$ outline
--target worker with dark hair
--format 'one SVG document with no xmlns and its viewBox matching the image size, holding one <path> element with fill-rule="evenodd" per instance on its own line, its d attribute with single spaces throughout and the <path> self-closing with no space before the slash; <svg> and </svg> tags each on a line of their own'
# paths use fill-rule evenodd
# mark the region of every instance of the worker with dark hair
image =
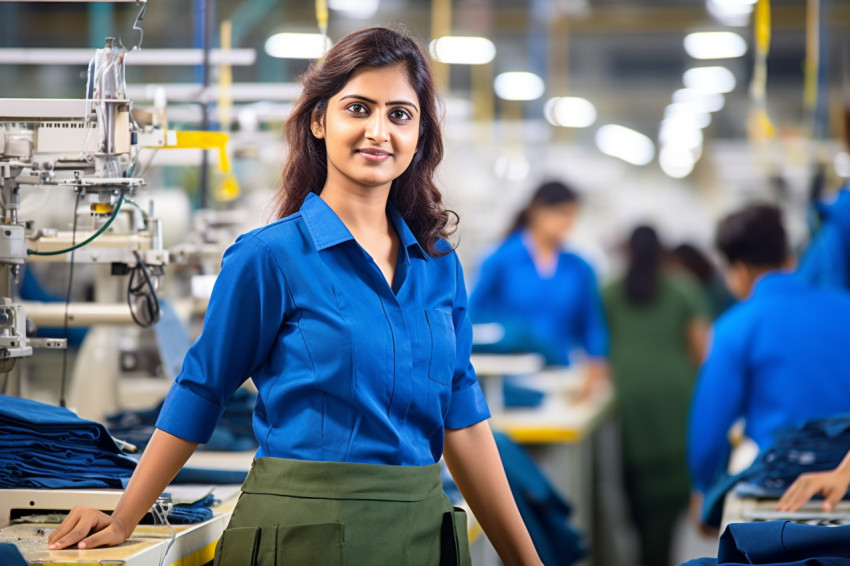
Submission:
<svg viewBox="0 0 850 566">
<path fill-rule="evenodd" d="M 485 259 L 470 297 L 470 315 L 475 323 L 501 323 L 514 350 L 534 351 L 543 355 L 548 364 L 570 365 L 572 350 L 581 349 L 587 354 L 585 390 L 588 394 L 607 379 L 607 363 L 608 335 L 595 274 L 589 264 L 579 256 L 564 249 L 564 241 L 578 214 L 578 194 L 562 182 L 546 182 L 538 188 L 527 206 L 518 213 L 505 239 L 493 253 Z"/>
<path fill-rule="evenodd" d="M 688 506 L 690 484 L 686 462 L 686 439 L 687 409 L 697 371 L 703 355 L 709 323 L 707 301 L 696 280 L 685 273 L 666 269 L 663 261 L 664 251 L 655 230 L 647 225 L 633 230 L 628 243 L 628 265 L 625 275 L 605 287 L 603 296 L 611 339 L 609 358 L 613 380 L 616 387 L 621 428 L 623 479 L 632 519 L 639 537 L 642 566 L 667 566 L 670 562 L 670 548 L 675 523 Z"/>
<path fill-rule="evenodd" d="M 695 490 L 703 494 L 727 467 L 728 431 L 736 420 L 744 418 L 744 432 L 761 450 L 770 444 L 772 433 L 779 427 L 798 425 L 808 420 L 844 413 L 850 405 L 850 351 L 846 347 L 850 329 L 850 296 L 845 292 L 811 286 L 789 271 L 793 264 L 780 212 L 775 206 L 753 205 L 724 219 L 719 225 L 716 242 L 727 263 L 727 280 L 730 290 L 743 301 L 730 309 L 716 322 L 709 353 L 700 373 L 691 405 L 689 432 L 689 463 Z"/>
</svg>

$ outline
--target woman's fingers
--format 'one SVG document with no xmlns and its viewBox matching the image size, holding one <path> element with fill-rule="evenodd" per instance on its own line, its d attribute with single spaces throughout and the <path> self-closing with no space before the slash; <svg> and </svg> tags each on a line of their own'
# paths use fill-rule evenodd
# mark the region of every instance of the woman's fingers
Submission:
<svg viewBox="0 0 850 566">
<path fill-rule="evenodd" d="M 820 483 L 817 478 L 805 473 L 799 477 L 786 491 L 782 496 L 776 505 L 776 509 L 782 511 L 794 511 L 798 509 L 820 491 Z"/>
<path fill-rule="evenodd" d="M 111 519 L 106 515 L 95 509 L 77 506 L 72 509 L 68 516 L 48 538 L 48 549 L 62 549 L 81 542 L 93 532 L 99 531 L 111 524 Z"/>
<path fill-rule="evenodd" d="M 105 528 L 87 537 L 78 543 L 78 548 L 85 549 L 103 546 L 113 546 L 123 543 L 125 539 L 115 524 L 111 524 Z"/>
</svg>

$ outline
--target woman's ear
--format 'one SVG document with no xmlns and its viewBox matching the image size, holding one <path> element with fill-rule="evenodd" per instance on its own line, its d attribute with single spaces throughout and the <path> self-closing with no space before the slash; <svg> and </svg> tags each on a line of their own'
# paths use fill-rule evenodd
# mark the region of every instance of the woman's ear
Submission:
<svg viewBox="0 0 850 566">
<path fill-rule="evenodd" d="M 324 123 L 323 117 L 314 112 L 311 119 L 311 131 L 314 137 L 318 139 L 324 139 L 325 135 L 324 128 Z"/>
</svg>

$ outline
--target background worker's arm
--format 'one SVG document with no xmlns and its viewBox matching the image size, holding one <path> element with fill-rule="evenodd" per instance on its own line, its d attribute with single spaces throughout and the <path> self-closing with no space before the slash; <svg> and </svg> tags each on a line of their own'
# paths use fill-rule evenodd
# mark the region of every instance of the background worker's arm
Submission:
<svg viewBox="0 0 850 566">
<path fill-rule="evenodd" d="M 62 524 L 48 538 L 49 549 L 61 549 L 75 544 L 81 549 L 122 544 L 130 536 L 137 525 L 194 451 L 198 444 L 184 440 L 158 429 L 154 434 L 114 511 L 111 516 L 89 507 L 75 506 Z"/>
<path fill-rule="evenodd" d="M 444 457 L 453 477 L 467 502 L 506 566 L 523 565 L 542 565 L 529 534 L 524 524 L 512 495 L 488 421 L 483 421 L 466 428 L 446 431 Z"/>
<path fill-rule="evenodd" d="M 850 451 L 837 468 L 832 471 L 807 473 L 800 475 L 797 479 L 786 491 L 778 502 L 776 508 L 781 511 L 793 511 L 798 509 L 815 495 L 820 494 L 824 499 L 822 505 L 823 511 L 831 511 L 834 507 L 845 495 L 850 485 Z"/>
</svg>

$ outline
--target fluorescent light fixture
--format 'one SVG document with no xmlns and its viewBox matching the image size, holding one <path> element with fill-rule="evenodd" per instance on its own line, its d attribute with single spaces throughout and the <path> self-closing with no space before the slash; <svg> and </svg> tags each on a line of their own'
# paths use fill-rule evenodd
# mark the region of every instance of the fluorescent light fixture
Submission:
<svg viewBox="0 0 850 566">
<path fill-rule="evenodd" d="M 88 65 L 95 53 L 95 49 L 69 48 L 0 48 L 0 65 Z M 190 66 L 203 63 L 203 49 L 159 49 L 145 48 L 144 50 L 125 52 L 125 61 L 127 65 L 173 66 L 183 65 Z M 256 50 L 248 48 L 227 50 L 212 49 L 210 53 L 210 62 L 214 65 L 228 64 L 234 66 L 245 66 L 254 65 L 256 58 Z"/>
<path fill-rule="evenodd" d="M 723 94 L 717 93 L 704 92 L 686 88 L 675 90 L 672 99 L 674 103 L 682 103 L 691 105 L 697 108 L 702 112 L 715 112 L 721 110 L 725 104 L 725 98 Z"/>
<path fill-rule="evenodd" d="M 744 26 L 748 24 L 750 16 L 753 11 L 753 6 L 758 0 L 707 0 L 706 5 L 708 12 L 713 16 L 726 25 L 739 26 Z"/>
<path fill-rule="evenodd" d="M 527 72 L 505 72 L 496 77 L 494 83 L 494 90 L 499 97 L 505 100 L 530 101 L 540 98 L 544 93 L 545 89 L 545 85 L 541 77 L 533 73 Z"/>
<path fill-rule="evenodd" d="M 742 57 L 747 51 L 747 43 L 741 35 L 730 31 L 712 31 L 710 32 L 695 32 L 686 36 L 684 40 L 684 46 L 687 53 L 695 59 L 724 59 Z"/>
<path fill-rule="evenodd" d="M 596 120 L 597 114 L 595 107 L 591 102 L 583 98 L 575 97 L 557 97 L 548 100 L 544 107 L 544 115 L 549 123 L 556 126 L 578 128 L 583 128 L 591 126 Z"/>
<path fill-rule="evenodd" d="M 328 0 L 328 8 L 335 11 L 343 13 L 344 15 L 353 19 L 367 19 L 373 17 L 377 12 L 379 8 L 379 0 Z"/>
<path fill-rule="evenodd" d="M 689 122 L 694 128 L 702 129 L 711 124 L 711 115 L 703 111 L 698 107 L 694 105 L 686 103 L 674 103 L 669 105 L 665 109 L 665 120 L 670 119 Z"/>
<path fill-rule="evenodd" d="M 596 134 L 595 139 L 598 149 L 605 154 L 618 158 L 635 165 L 645 165 L 652 161 L 655 154 L 655 147 L 651 139 L 641 133 L 621 125 L 609 124 L 601 127 Z"/>
<path fill-rule="evenodd" d="M 691 150 L 695 150 L 702 147 L 704 137 L 701 130 L 687 123 L 673 120 L 665 120 L 662 123 L 659 133 L 659 142 L 663 145 L 673 145 Z"/>
<path fill-rule="evenodd" d="M 695 164 L 695 160 L 692 154 L 688 149 L 671 145 L 664 145 L 659 152 L 659 165 L 664 173 L 673 178 L 680 179 L 689 175 L 693 170 Z"/>
<path fill-rule="evenodd" d="M 268 55 L 277 58 L 304 59 L 319 59 L 332 45 L 331 40 L 322 34 L 312 33 L 278 33 L 268 38 L 265 44 L 265 50 Z"/>
<path fill-rule="evenodd" d="M 704 67 L 696 67 L 689 69 L 684 73 L 683 80 L 686 88 L 708 93 L 728 93 L 735 89 L 736 85 L 736 80 L 734 75 L 728 68 L 721 66 L 708 66 Z"/>
<path fill-rule="evenodd" d="M 836 173 L 840 177 L 846 178 L 850 178 L 850 153 L 844 152 L 839 152 L 834 159 L 834 165 Z"/>
<path fill-rule="evenodd" d="M 452 64 L 479 65 L 489 63 L 495 58 L 496 48 L 492 41 L 483 37 L 445 36 L 434 40 L 430 44 L 430 52 L 433 58 L 443 63 Z"/>
</svg>

